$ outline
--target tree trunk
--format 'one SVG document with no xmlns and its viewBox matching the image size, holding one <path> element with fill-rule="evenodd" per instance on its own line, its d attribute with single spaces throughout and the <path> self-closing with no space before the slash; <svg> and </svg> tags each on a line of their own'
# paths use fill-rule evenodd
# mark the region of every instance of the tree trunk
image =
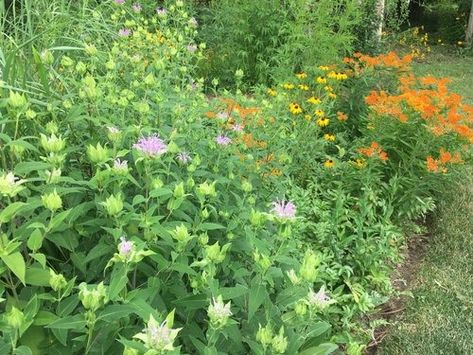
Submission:
<svg viewBox="0 0 473 355">
<path fill-rule="evenodd" d="M 472 1 L 472 3 L 470 13 L 469 20 L 466 32 L 466 43 L 471 44 L 473 41 L 473 0 Z"/>
<path fill-rule="evenodd" d="M 386 0 L 377 0 L 376 7 L 376 18 L 377 24 L 375 33 L 375 37 L 378 43 L 380 43 L 382 38 L 383 27 L 384 21 L 385 1 Z"/>
</svg>

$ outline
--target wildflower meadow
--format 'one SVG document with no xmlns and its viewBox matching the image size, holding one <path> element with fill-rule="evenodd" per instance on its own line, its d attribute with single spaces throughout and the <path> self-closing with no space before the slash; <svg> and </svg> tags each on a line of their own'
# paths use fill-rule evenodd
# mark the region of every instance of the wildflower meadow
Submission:
<svg viewBox="0 0 473 355">
<path fill-rule="evenodd" d="M 396 294 L 391 275 L 402 259 L 409 232 L 430 212 L 471 162 L 473 138 L 473 108 L 448 87 L 449 79 L 416 75 L 411 67 L 425 47 L 391 49 L 365 38 L 375 30 L 366 20 L 376 1 L 363 10 L 357 1 L 297 0 L 283 6 L 279 1 L 237 1 L 226 8 L 220 3 L 176 0 L 32 1 L 3 1 L 0 62 L 0 354 L 304 354 L 362 354 L 376 327 L 366 317 Z M 387 1 L 386 16 L 394 31 L 399 21 Z M 241 14 L 254 14 L 238 25 L 229 19 Z M 241 34 L 228 34 L 228 29 L 239 27 Z"/>
</svg>

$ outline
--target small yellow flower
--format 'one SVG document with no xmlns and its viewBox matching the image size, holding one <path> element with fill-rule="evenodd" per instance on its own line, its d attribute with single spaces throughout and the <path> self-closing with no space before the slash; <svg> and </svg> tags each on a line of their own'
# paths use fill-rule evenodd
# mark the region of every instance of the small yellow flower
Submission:
<svg viewBox="0 0 473 355">
<path fill-rule="evenodd" d="M 317 117 L 321 117 L 325 116 L 325 112 L 323 110 L 317 109 L 319 110 L 315 110 L 315 114 Z"/>
<path fill-rule="evenodd" d="M 309 90 L 309 86 L 304 84 L 303 86 L 302 84 L 298 86 L 300 90 L 308 91 Z"/>
<path fill-rule="evenodd" d="M 348 78 L 347 74 L 341 73 L 337 73 L 336 78 L 336 79 L 340 81 L 345 80 L 349 79 Z"/>
<path fill-rule="evenodd" d="M 302 109 L 300 105 L 296 103 L 290 103 L 289 108 L 290 112 L 295 115 L 302 113 Z"/>
<path fill-rule="evenodd" d="M 294 87 L 294 84 L 290 83 L 284 83 L 282 86 L 283 88 L 287 90 L 291 90 L 294 89 L 295 85 Z"/>
<path fill-rule="evenodd" d="M 463 43 L 462 41 L 458 41 L 457 43 L 460 47 L 461 45 L 462 47 Z"/>
<path fill-rule="evenodd" d="M 307 76 L 307 74 L 303 72 L 299 73 L 297 73 L 296 76 L 297 78 L 302 79 L 306 78 Z"/>
<path fill-rule="evenodd" d="M 328 85 L 324 87 L 324 90 L 330 92 L 334 91 L 332 90 L 334 89 L 330 86 Z"/>
<path fill-rule="evenodd" d="M 329 67 L 327 66 L 320 66 L 318 67 L 320 70 L 327 71 L 329 70 Z"/>
<path fill-rule="evenodd" d="M 365 160 L 360 158 L 358 159 L 357 159 L 353 162 L 356 167 L 360 169 L 364 168 L 366 164 Z"/>
<path fill-rule="evenodd" d="M 334 134 L 326 133 L 325 135 L 324 133 L 324 138 L 326 141 L 330 141 L 332 142 L 336 140 L 336 138 Z"/>
<path fill-rule="evenodd" d="M 329 125 L 330 121 L 330 119 L 325 117 L 326 118 L 321 118 L 317 119 L 316 124 L 317 122 L 317 125 L 321 127 L 325 127 Z"/>
<path fill-rule="evenodd" d="M 320 84 L 326 84 L 327 80 L 326 78 L 322 77 L 320 77 L 320 76 L 316 78 L 316 82 Z"/>
<path fill-rule="evenodd" d="M 331 79 L 335 79 L 337 77 L 337 73 L 333 71 L 330 71 L 327 75 L 327 77 Z"/>
<path fill-rule="evenodd" d="M 329 159 L 324 162 L 324 166 L 327 168 L 333 168 L 335 164 L 335 162 L 331 159 Z"/>
<path fill-rule="evenodd" d="M 321 100 L 320 99 L 313 96 L 311 97 L 306 101 L 311 104 L 315 104 L 316 105 L 321 103 Z"/>
<path fill-rule="evenodd" d="M 312 116 L 308 114 L 304 115 L 304 118 L 308 121 L 310 121 L 312 118 Z"/>
<path fill-rule="evenodd" d="M 277 96 L 277 91 L 273 89 L 269 88 L 267 91 L 267 94 L 274 97 L 275 96 Z"/>
<path fill-rule="evenodd" d="M 331 98 L 334 99 L 338 98 L 337 97 L 337 95 L 335 93 L 331 92 L 327 95 Z"/>
<path fill-rule="evenodd" d="M 367 128 L 367 129 L 372 130 L 376 129 L 375 128 L 374 124 L 370 123 L 368 123 Z"/>
</svg>

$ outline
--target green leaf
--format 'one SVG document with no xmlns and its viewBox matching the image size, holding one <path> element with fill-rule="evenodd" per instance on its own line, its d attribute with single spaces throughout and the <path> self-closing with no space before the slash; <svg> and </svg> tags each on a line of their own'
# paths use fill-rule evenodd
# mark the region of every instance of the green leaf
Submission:
<svg viewBox="0 0 473 355">
<path fill-rule="evenodd" d="M 203 308 L 209 305 L 209 301 L 206 295 L 202 294 L 198 294 L 196 295 L 192 295 L 185 297 L 179 299 L 173 302 L 177 307 L 181 307 L 181 306 L 186 308 L 189 310 L 194 310 Z"/>
<path fill-rule="evenodd" d="M 16 355 L 33 355 L 33 353 L 31 349 L 27 346 L 25 345 L 21 345 L 14 350 L 13 354 Z"/>
<path fill-rule="evenodd" d="M 100 243 L 99 243 L 91 249 L 84 261 L 84 265 L 85 264 L 100 257 L 104 255 L 111 254 L 113 251 L 111 246 L 106 244 Z"/>
<path fill-rule="evenodd" d="M 200 230 L 205 231 L 210 230 L 225 229 L 226 227 L 220 224 L 212 223 L 202 223 L 199 228 Z"/>
<path fill-rule="evenodd" d="M 268 295 L 265 286 L 256 282 L 253 282 L 250 291 L 249 295 L 248 312 L 248 321 L 250 321 L 252 317 L 253 317 L 257 310 L 263 303 Z"/>
<path fill-rule="evenodd" d="M 108 290 L 110 300 L 115 300 L 121 291 L 125 288 L 128 281 L 127 272 L 125 265 L 121 265 L 115 267 L 112 273 Z"/>
<path fill-rule="evenodd" d="M 42 233 L 39 229 L 35 229 L 32 233 L 28 239 L 27 244 L 28 248 L 33 251 L 37 250 L 40 248 L 41 248 L 44 237 Z"/>
<path fill-rule="evenodd" d="M 103 320 L 109 322 L 113 322 L 118 320 L 121 318 L 125 317 L 129 317 L 131 313 L 134 313 L 134 307 L 130 305 L 126 304 L 116 304 L 112 305 L 109 305 L 98 315 L 97 320 Z"/>
<path fill-rule="evenodd" d="M 25 275 L 26 267 L 25 262 L 21 253 L 17 252 L 16 252 L 9 255 L 4 255 L 0 256 L 3 261 L 6 265 L 19 279 L 23 284 L 24 285 L 26 284 L 25 279 Z"/>
<path fill-rule="evenodd" d="M 48 270 L 40 268 L 34 267 L 28 267 L 25 274 L 26 283 L 29 285 L 36 286 L 49 286 L 49 281 L 50 275 Z"/>
<path fill-rule="evenodd" d="M 44 326 L 49 324 L 57 320 L 58 319 L 57 315 L 53 313 L 48 311 L 40 310 L 36 316 L 33 324 L 39 326 Z"/>
<path fill-rule="evenodd" d="M 60 316 L 64 316 L 68 315 L 74 311 L 74 310 L 77 306 L 79 302 L 79 300 L 77 294 L 74 294 L 64 299 L 58 304 L 56 313 Z"/>
<path fill-rule="evenodd" d="M 236 285 L 235 287 L 231 287 L 221 288 L 220 290 L 220 294 L 224 300 L 233 299 L 234 299 L 247 294 L 249 291 L 248 287 L 246 287 L 242 285 Z"/>
<path fill-rule="evenodd" d="M 56 215 L 55 215 L 50 224 L 50 230 L 53 230 L 57 228 L 64 220 L 69 214 L 71 211 L 71 209 L 64 211 Z"/>
<path fill-rule="evenodd" d="M 78 315 L 69 316 L 59 319 L 51 323 L 46 327 L 48 328 L 61 329 L 68 329 L 81 330 L 85 328 L 86 322 L 86 321 L 83 314 L 76 314 Z"/>
<path fill-rule="evenodd" d="M 47 163 L 41 162 L 36 162 L 31 161 L 27 162 L 21 162 L 16 165 L 14 170 L 17 175 L 27 175 L 31 173 L 33 171 L 43 171 L 51 167 L 51 165 Z"/>
<path fill-rule="evenodd" d="M 308 348 L 298 354 L 300 355 L 327 355 L 332 353 L 339 348 L 338 347 L 337 345 L 332 343 L 324 343 L 314 347 Z"/>
<path fill-rule="evenodd" d="M 26 203 L 20 202 L 15 202 L 10 204 L 5 208 L 4 208 L 0 214 L 0 223 L 6 223 L 11 222 L 11 221 L 13 217 L 22 207 L 26 205 Z"/>
</svg>

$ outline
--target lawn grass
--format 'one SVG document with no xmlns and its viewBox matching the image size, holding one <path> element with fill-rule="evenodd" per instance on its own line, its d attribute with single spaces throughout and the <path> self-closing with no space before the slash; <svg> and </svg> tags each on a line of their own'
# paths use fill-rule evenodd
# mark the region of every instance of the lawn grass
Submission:
<svg viewBox="0 0 473 355">
<path fill-rule="evenodd" d="M 449 197 L 439 203 L 431 238 L 426 255 L 410 288 L 414 297 L 407 302 L 406 309 L 390 329 L 386 338 L 378 348 L 377 354 L 384 355 L 406 354 L 413 355 L 445 354 L 450 355 L 473 354 L 473 184 L 473 174 L 471 169 L 465 173 L 465 177 L 459 186 L 453 190 Z M 431 74 L 437 76 L 447 76 L 453 79 L 450 89 L 464 96 L 466 102 L 473 104 L 473 58 L 454 57 L 446 52 L 435 52 L 423 63 L 416 63 L 414 68 L 418 75 Z"/>
</svg>

